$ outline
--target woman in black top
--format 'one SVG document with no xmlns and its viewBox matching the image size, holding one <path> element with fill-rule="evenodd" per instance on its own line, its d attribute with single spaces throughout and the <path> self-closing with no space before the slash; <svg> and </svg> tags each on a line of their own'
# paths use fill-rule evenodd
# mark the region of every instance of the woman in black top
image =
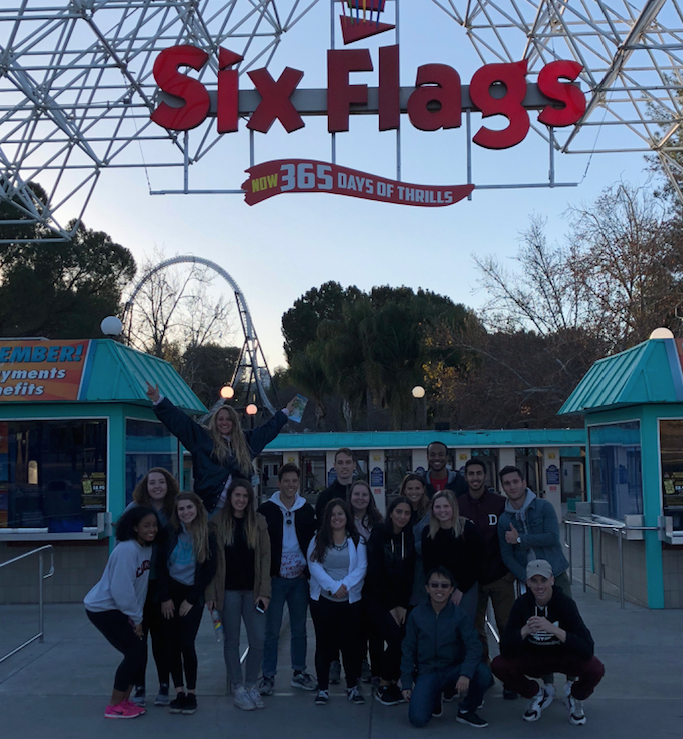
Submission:
<svg viewBox="0 0 683 739">
<path fill-rule="evenodd" d="M 385 522 L 373 529 L 368 546 L 368 567 L 363 594 L 363 599 L 374 630 L 387 646 L 383 653 L 381 669 L 381 686 L 376 693 L 376 699 L 385 705 L 395 705 L 404 701 L 397 683 L 400 676 L 401 644 L 405 634 L 406 618 L 411 594 L 416 555 L 411 520 L 411 505 L 406 497 L 397 497 L 389 506 Z"/>
<path fill-rule="evenodd" d="M 474 621 L 477 606 L 479 569 L 483 554 L 483 549 L 481 539 L 472 522 L 460 516 L 457 500 L 451 491 L 445 490 L 434 495 L 431 502 L 431 515 L 429 525 L 422 531 L 422 559 L 425 573 L 442 566 L 452 572 L 456 585 L 451 599 L 455 605 L 460 606 Z"/>
</svg>

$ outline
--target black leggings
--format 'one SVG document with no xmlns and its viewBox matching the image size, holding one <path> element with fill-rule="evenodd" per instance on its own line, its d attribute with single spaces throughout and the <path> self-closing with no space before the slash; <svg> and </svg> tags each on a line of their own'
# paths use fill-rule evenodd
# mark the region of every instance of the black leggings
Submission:
<svg viewBox="0 0 683 739">
<path fill-rule="evenodd" d="M 112 610 L 101 612 L 93 612 L 86 609 L 86 614 L 95 627 L 101 632 L 113 647 L 123 654 L 124 658 L 117 669 L 114 682 L 114 689 L 121 692 L 125 692 L 135 684 L 135 679 L 144 664 L 145 656 L 145 646 L 143 640 L 134 633 L 134 629 L 128 616 L 117 610 Z"/>
<path fill-rule="evenodd" d="M 168 654 L 168 661 L 175 688 L 182 688 L 185 683 L 188 690 L 194 690 L 196 686 L 198 661 L 195 646 L 195 641 L 203 613 L 203 600 L 193 606 L 183 618 L 179 616 L 179 606 L 186 598 L 191 587 L 182 584 L 171 578 L 170 580 L 169 595 L 174 604 L 174 614 L 172 618 L 164 620 L 164 631 Z M 185 682 L 182 676 L 184 670 Z"/>
<path fill-rule="evenodd" d="M 325 598 L 321 595 L 318 601 L 312 600 L 310 606 L 316 637 L 315 663 L 319 689 L 327 691 L 329 684 L 329 671 L 331 662 L 336 659 L 340 649 L 341 651 L 348 689 L 356 686 L 360 677 L 364 644 L 360 633 L 361 601 L 352 604 L 347 601 L 334 602 Z"/>
<path fill-rule="evenodd" d="M 157 596 L 156 581 L 150 580 L 143 613 L 143 622 L 145 653 L 144 664 L 140 673 L 136 678 L 135 685 L 144 687 L 146 683 L 146 670 L 148 658 L 148 648 L 147 635 L 151 635 L 152 651 L 154 660 L 157 670 L 159 685 L 168 684 L 170 671 L 168 659 L 168 649 L 166 644 L 164 622 Z"/>
<path fill-rule="evenodd" d="M 405 635 L 406 625 L 399 626 L 388 609 L 372 599 L 368 599 L 366 605 L 366 612 L 371 623 L 375 639 L 379 639 L 383 646 L 386 641 L 386 650 L 382 649 L 382 658 L 380 672 L 382 678 L 390 682 L 397 682 L 400 676 L 400 666 L 402 655 L 402 642 Z M 373 674 L 375 674 L 375 667 L 373 663 Z"/>
</svg>

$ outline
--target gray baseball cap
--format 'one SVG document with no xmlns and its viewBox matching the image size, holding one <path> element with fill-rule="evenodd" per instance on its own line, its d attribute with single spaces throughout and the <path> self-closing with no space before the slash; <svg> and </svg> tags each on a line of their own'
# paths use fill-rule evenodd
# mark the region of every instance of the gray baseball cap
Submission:
<svg viewBox="0 0 683 739">
<path fill-rule="evenodd" d="M 535 575 L 540 575 L 545 578 L 548 579 L 553 576 L 552 568 L 550 564 L 547 560 L 537 559 L 528 563 L 526 569 L 526 576 L 527 580 L 532 578 Z"/>
</svg>

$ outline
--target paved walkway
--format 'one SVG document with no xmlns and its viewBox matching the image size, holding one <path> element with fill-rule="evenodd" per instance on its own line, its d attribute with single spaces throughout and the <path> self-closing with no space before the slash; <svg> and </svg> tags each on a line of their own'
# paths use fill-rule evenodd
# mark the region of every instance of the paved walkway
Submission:
<svg viewBox="0 0 683 739">
<path fill-rule="evenodd" d="M 406 706 L 385 707 L 370 698 L 368 686 L 364 686 L 367 702 L 363 708 L 349 704 L 338 685 L 328 707 L 313 706 L 313 694 L 289 688 L 290 671 L 282 669 L 277 678 L 275 695 L 266 699 L 267 709 L 248 713 L 236 709 L 224 694 L 225 672 L 220 645 L 216 644 L 208 614 L 203 619 L 198 639 L 200 669 L 198 685 L 199 708 L 195 716 L 169 715 L 166 709 L 150 706 L 147 715 L 132 721 L 107 721 L 103 717 L 118 656 L 88 621 L 79 605 L 46 606 L 44 644 L 34 643 L 0 665 L 1 736 L 11 739 L 86 739 L 124 736 L 128 739 L 159 737 L 180 731 L 206 737 L 296 739 L 319 737 L 326 739 L 400 739 L 417 734 L 408 724 Z M 550 729 L 554 738 L 581 735 L 624 738 L 679 737 L 683 734 L 683 611 L 652 611 L 629 605 L 622 611 L 614 599 L 599 601 L 593 591 L 584 594 L 575 586 L 576 599 L 596 642 L 596 655 L 606 664 L 606 676 L 586 706 L 588 722 L 583 728 L 570 726 L 562 703 L 553 703 L 536 725 L 522 722 L 523 701 L 503 702 L 499 684 L 488 693 L 481 713 L 490 723 L 485 734 L 491 737 L 546 737 Z M 1 606 L 0 611 L 0 655 L 5 653 L 36 631 L 37 607 Z M 443 718 L 433 720 L 422 732 L 437 737 L 472 734 L 475 729 L 455 723 L 456 703 L 446 704 Z M 152 665 L 147 673 L 150 690 L 157 690 Z M 286 649 L 281 651 L 280 667 L 289 663 Z M 308 662 L 312 665 L 314 644 L 310 641 Z M 283 634 L 282 644 L 288 643 L 288 634 Z M 564 680 L 557 676 L 558 688 Z"/>
</svg>

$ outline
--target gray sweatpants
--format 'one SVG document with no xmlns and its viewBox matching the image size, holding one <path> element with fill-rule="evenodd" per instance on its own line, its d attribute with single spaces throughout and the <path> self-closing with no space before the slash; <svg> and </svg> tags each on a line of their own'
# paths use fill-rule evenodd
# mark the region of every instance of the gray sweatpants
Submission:
<svg viewBox="0 0 683 739">
<path fill-rule="evenodd" d="M 265 632 L 265 615 L 258 612 L 255 607 L 254 590 L 244 591 L 235 591 L 225 590 L 222 617 L 225 636 L 224 645 L 224 657 L 226 665 L 228 678 L 235 686 L 244 685 L 248 687 L 254 686 L 258 678 L 263 656 Z M 241 623 L 243 619 L 247 634 L 249 649 L 246 661 L 246 673 L 243 680 L 240 659 L 239 646 Z"/>
</svg>

